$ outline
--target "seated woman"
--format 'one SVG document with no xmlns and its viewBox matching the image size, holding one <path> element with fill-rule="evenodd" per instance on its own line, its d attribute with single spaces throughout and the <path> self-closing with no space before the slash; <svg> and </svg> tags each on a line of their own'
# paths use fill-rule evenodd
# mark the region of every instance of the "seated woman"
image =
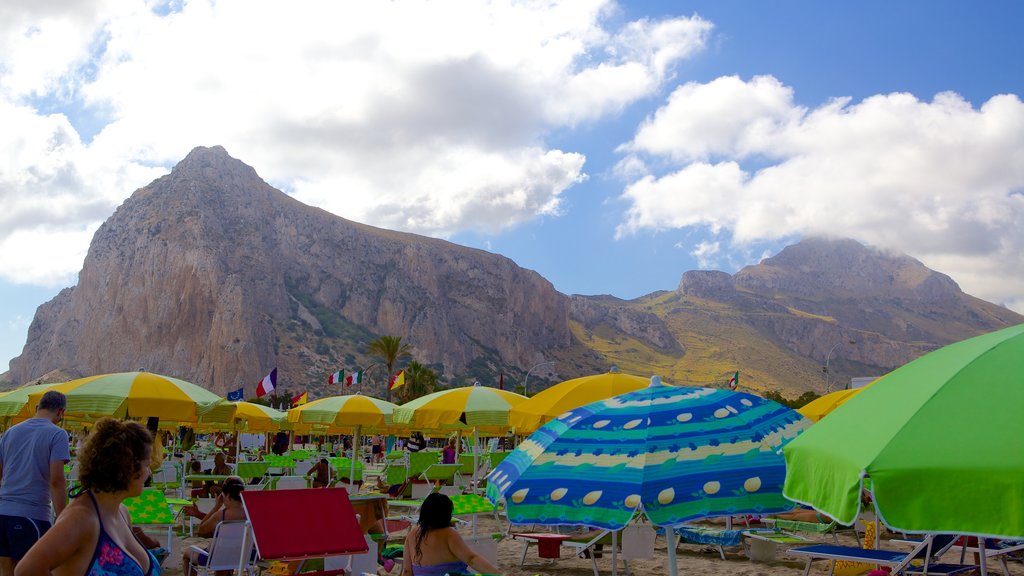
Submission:
<svg viewBox="0 0 1024 576">
<path fill-rule="evenodd" d="M 72 491 L 73 500 L 60 515 L 54 525 L 42 536 L 17 565 L 14 574 L 18 576 L 86 576 L 116 574 L 120 576 L 159 576 L 160 568 L 155 558 L 133 534 L 129 513 L 122 503 L 126 497 L 139 496 L 150 473 L 152 435 L 138 422 L 125 422 L 104 418 L 98 422 L 79 455 L 80 471 L 80 487 Z"/>
<path fill-rule="evenodd" d="M 244 481 L 237 477 L 230 477 L 224 481 L 221 494 L 217 496 L 216 500 L 212 509 L 206 513 L 196 532 L 198 536 L 208 538 L 212 537 L 218 524 L 225 521 L 245 521 L 246 517 L 240 496 L 245 487 Z M 183 575 L 188 576 L 193 576 L 197 573 L 192 567 L 196 565 L 203 565 L 206 559 L 203 554 L 194 550 L 186 550 L 182 557 L 183 567 Z"/>
<path fill-rule="evenodd" d="M 448 496 L 438 493 L 432 493 L 426 497 L 421 506 L 418 523 L 409 530 L 404 543 L 404 559 L 402 576 L 439 576 L 452 572 L 466 572 L 470 566 L 479 573 L 498 574 L 498 569 L 466 545 L 459 533 L 451 527 L 453 504 Z"/>
<path fill-rule="evenodd" d="M 230 466 L 226 463 L 226 459 L 224 453 L 216 453 L 214 457 L 214 467 L 208 471 L 209 474 L 220 475 L 229 475 L 233 472 Z M 208 496 L 215 497 L 221 493 L 221 484 L 209 480 L 206 485 Z"/>
</svg>

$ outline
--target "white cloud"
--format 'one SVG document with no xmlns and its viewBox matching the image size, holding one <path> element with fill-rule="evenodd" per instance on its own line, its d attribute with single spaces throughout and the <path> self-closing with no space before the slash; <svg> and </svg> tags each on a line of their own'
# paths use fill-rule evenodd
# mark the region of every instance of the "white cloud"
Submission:
<svg viewBox="0 0 1024 576">
<path fill-rule="evenodd" d="M 0 274 L 9 279 L 70 277 L 81 258 L 19 263 L 7 248 L 31 242 L 35 222 L 74 236 L 103 220 L 124 197 L 163 172 L 195 146 L 219 144 L 258 169 L 262 176 L 300 199 L 358 221 L 443 237 L 468 228 L 488 232 L 509 228 L 542 214 L 559 214 L 563 191 L 585 178 L 583 155 L 544 144 L 549 133 L 614 115 L 633 102 L 655 94 L 672 75 L 673 65 L 703 48 L 712 25 L 697 17 L 612 23 L 618 6 L 605 0 L 577 0 L 559 3 L 418 1 L 351 3 L 317 0 L 286 4 L 269 0 L 194 0 L 156 5 L 137 0 L 15 2 L 0 9 L 0 143 L 10 162 L 0 168 L 0 199 L 13 208 L 0 228 Z M 9 276 L 14 263 L 22 270 L 23 278 Z"/>
<path fill-rule="evenodd" d="M 747 82 L 728 76 L 703 85 L 687 84 L 677 88 L 665 104 L 638 129 L 634 139 L 619 148 L 628 154 L 623 163 L 670 164 L 664 175 L 649 174 L 630 183 L 622 196 L 631 204 L 617 232 L 620 236 L 646 229 L 679 228 L 700 225 L 729 232 L 735 245 L 796 235 L 821 234 L 849 236 L 877 246 L 898 249 L 955 278 L 967 292 L 993 301 L 1020 304 L 1024 288 L 1024 105 L 1016 95 L 999 95 L 976 108 L 954 93 L 941 93 L 928 102 L 903 93 L 874 96 L 856 104 L 841 98 L 809 111 L 793 103 L 793 91 L 773 78 L 759 77 Z"/>
<path fill-rule="evenodd" d="M 718 261 L 717 256 L 720 250 L 720 241 L 700 241 L 690 253 L 697 261 L 700 269 L 712 269 L 716 267 Z"/>
</svg>

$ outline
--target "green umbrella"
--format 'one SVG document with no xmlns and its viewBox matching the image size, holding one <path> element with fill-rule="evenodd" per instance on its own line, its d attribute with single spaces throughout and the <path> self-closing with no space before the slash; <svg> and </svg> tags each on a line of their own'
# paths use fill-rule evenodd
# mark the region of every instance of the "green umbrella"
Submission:
<svg viewBox="0 0 1024 576">
<path fill-rule="evenodd" d="M 784 448 L 788 470 L 783 494 L 792 499 L 812 506 L 845 524 L 851 524 L 858 515 L 863 476 L 871 478 L 876 505 L 883 521 L 894 530 L 910 532 L 967 533 L 995 537 L 1024 538 L 1024 328 L 1023 324 L 946 346 L 889 373 L 830 414 Z"/>
</svg>

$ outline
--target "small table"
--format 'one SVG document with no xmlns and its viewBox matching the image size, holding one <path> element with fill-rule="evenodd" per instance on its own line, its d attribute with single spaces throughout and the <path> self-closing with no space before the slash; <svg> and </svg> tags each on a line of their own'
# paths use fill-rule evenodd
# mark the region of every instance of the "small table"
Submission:
<svg viewBox="0 0 1024 576">
<path fill-rule="evenodd" d="M 548 559 L 556 559 L 560 558 L 561 542 L 573 538 L 573 535 L 548 533 L 512 533 L 513 539 L 521 540 L 525 542 L 526 546 L 524 549 L 523 559 L 525 560 L 525 556 L 530 544 L 536 544 L 538 548 L 538 557 Z"/>
</svg>

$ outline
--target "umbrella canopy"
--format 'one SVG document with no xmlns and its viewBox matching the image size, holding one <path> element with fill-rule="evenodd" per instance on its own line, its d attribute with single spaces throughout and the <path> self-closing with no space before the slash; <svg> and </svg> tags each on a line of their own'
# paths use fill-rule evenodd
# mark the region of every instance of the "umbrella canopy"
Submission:
<svg viewBox="0 0 1024 576">
<path fill-rule="evenodd" d="M 32 417 L 35 412 L 35 407 L 38 403 L 39 399 L 46 390 L 56 385 L 56 383 L 38 384 L 25 386 L 0 394 L 0 417 L 6 418 L 15 417 L 25 418 Z M 30 397 L 34 394 L 38 394 L 35 403 L 30 403 Z"/>
<path fill-rule="evenodd" d="M 797 409 L 797 411 L 807 418 L 814 422 L 818 422 L 827 415 L 866 388 L 866 387 L 841 390 L 835 391 L 820 397 Z"/>
<path fill-rule="evenodd" d="M 577 378 L 565 381 L 548 388 L 512 408 L 509 414 L 510 423 L 516 430 L 517 434 L 529 434 L 535 431 L 542 425 L 568 411 L 593 402 L 646 387 L 649 382 L 648 378 L 621 373 L 616 367 L 607 373 Z"/>
<path fill-rule="evenodd" d="M 396 408 L 393 415 L 394 422 L 423 430 L 436 429 L 463 424 L 468 427 L 491 431 L 503 431 L 509 427 L 509 412 L 512 407 L 526 400 L 525 396 L 502 390 L 483 386 L 468 386 L 440 391 L 413 400 Z"/>
<path fill-rule="evenodd" d="M 777 449 L 811 424 L 791 408 L 750 394 L 719 389 L 666 386 L 655 376 L 649 387 L 577 408 L 550 422 L 529 437 L 488 475 L 487 496 L 494 502 L 504 498 L 511 523 L 589 525 L 609 529 L 622 529 L 640 509 L 655 525 L 676 526 L 694 519 L 738 513 L 767 513 L 788 510 L 794 506 L 781 495 L 786 466 Z"/>
<path fill-rule="evenodd" d="M 267 432 L 280 430 L 287 420 L 287 414 L 264 405 L 240 401 L 234 403 L 236 407 L 234 418 L 236 424 L 242 424 L 242 429 L 251 432 Z"/>
<path fill-rule="evenodd" d="M 201 417 L 209 421 L 230 422 L 236 407 L 221 397 L 197 385 L 176 378 L 145 372 L 124 372 L 86 377 L 50 387 L 67 395 L 68 406 L 66 411 L 68 415 L 91 419 L 107 416 L 118 418 L 133 418 L 154 417 L 175 422 L 196 423 Z M 37 402 L 45 390 L 31 393 L 29 403 Z"/>
<path fill-rule="evenodd" d="M 1001 537 L 1024 538 L 1024 418 L 1021 414 L 1024 398 L 1024 324 L 942 347 L 882 377 L 784 449 L 789 470 L 784 489 L 787 497 L 808 504 L 848 525 L 858 516 L 862 478 L 866 475 L 871 477 L 875 502 L 884 523 L 898 531 L 965 533 Z"/>
<path fill-rule="evenodd" d="M 391 415 L 398 406 L 387 401 L 359 394 L 321 398 L 291 409 L 287 412 L 287 420 L 294 423 L 319 424 L 331 429 L 362 427 L 366 429 L 381 429 L 391 424 Z"/>
</svg>

